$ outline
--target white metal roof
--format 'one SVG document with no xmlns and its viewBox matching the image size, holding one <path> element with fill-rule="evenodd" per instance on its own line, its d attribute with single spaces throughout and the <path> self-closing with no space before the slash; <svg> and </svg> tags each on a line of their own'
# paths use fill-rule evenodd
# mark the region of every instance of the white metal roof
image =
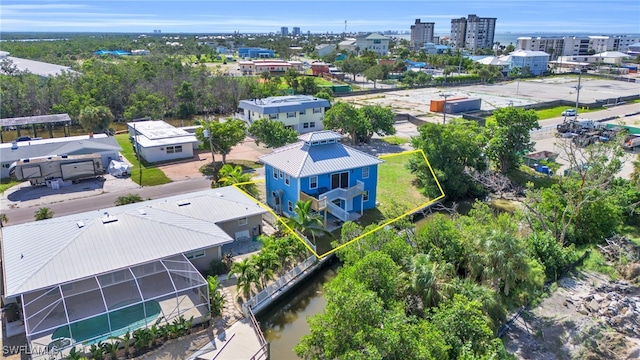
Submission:
<svg viewBox="0 0 640 360">
<path fill-rule="evenodd" d="M 150 147 L 171 145 L 176 144 L 193 143 L 198 141 L 194 135 L 180 128 L 177 128 L 163 121 L 142 121 L 138 122 L 132 122 L 127 124 L 129 128 L 134 128 L 139 135 L 137 137 L 137 142 L 143 147 Z"/>
<path fill-rule="evenodd" d="M 265 213 L 264 209 L 233 187 L 225 187 L 169 197 L 133 204 L 77 214 L 2 228 L 2 244 L 5 281 L 5 296 L 11 296 L 55 285 L 178 254 L 229 243 L 234 240 L 217 225 L 222 222 Z M 106 213 L 117 221 L 102 223 Z"/>
<path fill-rule="evenodd" d="M 375 165 L 384 162 L 378 158 L 347 146 L 338 143 L 334 143 L 314 146 L 310 146 L 302 141 L 276 149 L 271 154 L 264 155 L 259 158 L 261 162 L 272 166 L 296 178 L 335 172 L 361 167 Z"/>
<path fill-rule="evenodd" d="M 12 62 L 16 67 L 19 71 L 26 71 L 38 75 L 46 77 L 59 75 L 64 72 L 68 72 L 78 74 L 78 72 L 71 70 L 71 68 L 67 66 L 63 66 L 54 64 L 31 60 L 7 56 L 6 58 L 12 61 Z"/>
<path fill-rule="evenodd" d="M 44 156 L 68 154 L 71 155 L 76 154 L 99 153 L 112 151 L 117 153 L 122 149 L 114 137 L 110 137 L 105 134 L 95 134 L 92 139 L 86 135 L 80 136 L 53 138 L 17 142 L 15 147 L 12 143 L 4 143 L 0 144 L 0 161 L 4 163 L 11 162 L 26 158 L 30 158 Z"/>
</svg>

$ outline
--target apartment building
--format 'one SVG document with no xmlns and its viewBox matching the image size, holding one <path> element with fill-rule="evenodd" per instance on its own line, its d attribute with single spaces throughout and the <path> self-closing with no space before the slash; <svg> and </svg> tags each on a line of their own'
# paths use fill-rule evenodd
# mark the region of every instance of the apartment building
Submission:
<svg viewBox="0 0 640 360">
<path fill-rule="evenodd" d="M 380 34 L 374 33 L 368 33 L 368 34 L 357 36 L 355 39 L 355 43 L 356 47 L 361 51 L 366 50 L 372 51 L 376 53 L 381 56 L 386 56 L 389 52 L 389 38 Z"/>
<path fill-rule="evenodd" d="M 614 36 L 581 36 L 583 37 L 571 36 L 543 37 L 519 37 L 516 46 L 516 50 L 522 50 L 543 51 L 549 53 L 552 59 L 556 59 L 560 56 L 568 57 L 583 56 L 595 53 L 600 53 L 608 51 L 614 51 L 625 52 L 635 43 L 640 42 L 640 37 L 636 37 L 624 35 L 618 35 Z"/>
<path fill-rule="evenodd" d="M 281 27 L 281 35 L 284 36 L 288 36 L 289 34 L 289 32 L 288 27 Z"/>
<path fill-rule="evenodd" d="M 415 19 L 415 24 L 410 27 L 411 31 L 410 46 L 412 50 L 416 50 L 422 47 L 426 43 L 434 43 L 434 32 L 435 22 L 423 22 L 419 19 Z"/>
<path fill-rule="evenodd" d="M 271 120 L 284 122 L 285 126 L 292 128 L 300 133 L 322 130 L 323 126 L 322 122 L 324 115 L 326 109 L 330 107 L 329 101 L 327 100 L 307 95 L 295 95 L 291 96 L 284 96 L 272 97 L 261 99 L 255 99 L 241 100 L 238 107 L 242 112 L 235 115 L 245 121 L 249 125 L 254 121 L 263 118 L 268 118 Z"/>
<path fill-rule="evenodd" d="M 467 18 L 451 19 L 451 32 L 450 41 L 452 46 L 457 49 L 465 48 L 473 51 L 477 49 L 489 49 L 493 47 L 495 32 L 495 27 L 497 18 L 489 18 L 479 17 L 474 14 L 470 14 Z"/>
</svg>

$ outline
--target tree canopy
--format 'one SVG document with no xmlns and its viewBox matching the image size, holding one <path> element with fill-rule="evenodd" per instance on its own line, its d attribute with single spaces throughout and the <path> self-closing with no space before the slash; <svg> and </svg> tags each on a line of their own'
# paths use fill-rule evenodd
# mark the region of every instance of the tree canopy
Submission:
<svg viewBox="0 0 640 360">
<path fill-rule="evenodd" d="M 349 135 L 355 145 L 360 141 L 368 142 L 375 133 L 382 136 L 395 134 L 395 129 L 393 125 L 394 114 L 392 110 L 378 105 L 368 106 L 357 108 L 348 103 L 342 102 L 337 102 L 326 112 L 323 121 L 324 129 L 339 130 Z"/>
<path fill-rule="evenodd" d="M 294 129 L 286 127 L 283 122 L 279 121 L 271 120 L 267 118 L 264 118 L 253 121 L 248 129 L 248 133 L 254 137 L 257 145 L 261 143 L 265 144 L 266 147 L 271 148 L 280 147 L 293 142 L 297 141 L 298 134 Z"/>
<path fill-rule="evenodd" d="M 246 125 L 243 121 L 236 119 L 229 118 L 224 121 L 209 121 L 201 123 L 202 127 L 199 127 L 196 131 L 196 136 L 198 140 L 202 141 L 203 147 L 209 149 L 222 155 L 222 164 L 226 163 L 226 155 L 230 152 L 232 147 L 237 145 L 243 141 L 245 137 Z"/>
<path fill-rule="evenodd" d="M 107 130 L 114 119 L 114 118 L 111 112 L 108 107 L 102 106 L 87 106 L 81 110 L 79 117 L 80 123 L 85 130 L 93 132 L 103 132 Z"/>
<path fill-rule="evenodd" d="M 473 121 L 455 119 L 446 124 L 442 125 L 426 123 L 418 128 L 419 136 L 413 138 L 412 143 L 415 149 L 423 149 L 437 177 L 448 200 L 455 200 L 463 197 L 478 195 L 482 189 L 469 177 L 465 173 L 465 168 L 472 168 L 482 172 L 488 167 L 483 154 L 486 141 L 482 129 Z M 419 184 L 426 196 L 435 197 L 441 193 L 434 180 L 430 170 L 421 156 L 417 156 L 409 165 L 412 172 L 418 176 Z"/>
<path fill-rule="evenodd" d="M 487 155 L 494 163 L 502 173 L 506 173 L 511 169 L 518 166 L 522 163 L 522 155 L 527 151 L 533 150 L 534 143 L 531 142 L 530 131 L 539 128 L 537 115 L 534 110 L 526 110 L 521 108 L 511 107 L 496 109 L 493 114 L 495 118 L 495 122 L 488 122 L 487 127 L 489 140 L 487 148 Z"/>
</svg>

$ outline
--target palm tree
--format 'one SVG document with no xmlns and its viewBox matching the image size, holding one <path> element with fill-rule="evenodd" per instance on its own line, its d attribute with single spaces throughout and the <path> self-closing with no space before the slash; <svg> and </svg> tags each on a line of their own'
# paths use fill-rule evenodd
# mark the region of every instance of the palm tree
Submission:
<svg viewBox="0 0 640 360">
<path fill-rule="evenodd" d="M 243 168 L 239 165 L 233 166 L 229 164 L 224 164 L 219 171 L 219 177 L 215 185 L 222 186 L 231 186 L 237 184 L 247 183 L 251 181 L 252 175 L 248 173 L 243 173 Z M 252 184 L 247 184 L 239 185 L 240 188 L 252 196 L 256 198 L 259 194 L 256 184 L 250 183 Z"/>
<path fill-rule="evenodd" d="M 510 290 L 515 287 L 516 283 L 525 279 L 528 275 L 529 270 L 526 260 L 526 250 L 524 244 L 516 237 L 505 231 L 493 230 L 484 241 L 483 248 L 487 250 L 484 255 L 483 266 L 483 278 L 485 282 L 494 287 L 495 290 L 503 292 L 505 296 L 509 296 Z"/>
<path fill-rule="evenodd" d="M 453 276 L 453 266 L 447 263 L 443 264 L 432 261 L 428 255 L 424 254 L 418 254 L 412 258 L 411 269 L 411 288 L 422 300 L 425 308 L 435 307 L 445 296 L 449 281 Z"/>
<path fill-rule="evenodd" d="M 117 341 L 123 345 L 125 354 L 125 358 L 128 358 L 130 355 L 130 345 L 132 337 L 130 332 L 128 331 L 121 337 L 114 337 L 110 338 L 113 339 Z"/>
<path fill-rule="evenodd" d="M 106 342 L 104 343 L 102 349 L 103 347 L 104 352 L 108 353 L 110 357 L 112 360 L 116 360 L 117 358 L 117 352 L 119 348 L 120 343 L 119 341 L 115 341 L 113 342 Z"/>
<path fill-rule="evenodd" d="M 5 213 L 0 213 L 0 228 L 1 228 L 8 222 L 8 218 Z"/>
<path fill-rule="evenodd" d="M 311 208 L 311 199 L 305 202 L 298 200 L 296 203 L 294 210 L 296 216 L 288 218 L 285 221 L 288 227 L 305 235 L 311 235 L 313 239 L 313 243 L 315 244 L 317 234 L 331 234 L 325 230 L 323 221 L 320 214 L 313 212 Z"/>
<path fill-rule="evenodd" d="M 51 209 L 47 207 L 42 207 L 44 208 L 39 208 L 34 215 L 35 220 L 37 221 L 42 220 L 49 219 L 53 217 L 54 213 Z"/>
<path fill-rule="evenodd" d="M 269 280 L 273 279 L 274 273 L 281 265 L 279 261 L 276 253 L 270 249 L 262 249 L 255 259 L 256 272 L 259 276 L 260 287 L 265 288 Z"/>
<path fill-rule="evenodd" d="M 253 263 L 250 259 L 246 258 L 239 262 L 234 262 L 228 275 L 229 277 L 234 274 L 238 275 L 237 276 L 237 285 L 239 289 L 241 289 L 245 297 L 248 297 L 251 291 L 252 283 L 254 283 L 258 277 L 255 267 Z"/>
</svg>

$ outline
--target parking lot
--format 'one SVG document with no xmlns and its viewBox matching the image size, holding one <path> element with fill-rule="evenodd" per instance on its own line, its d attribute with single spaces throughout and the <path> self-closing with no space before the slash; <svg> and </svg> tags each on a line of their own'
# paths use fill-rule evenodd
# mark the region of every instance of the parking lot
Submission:
<svg viewBox="0 0 640 360">
<path fill-rule="evenodd" d="M 576 88 L 579 79 L 575 76 L 559 76 L 549 78 L 514 81 L 505 83 L 442 88 L 438 87 L 397 91 L 367 95 L 343 97 L 339 100 L 361 105 L 376 105 L 389 106 L 398 113 L 408 113 L 426 120 L 437 122 L 443 115 L 434 116 L 429 110 L 431 100 L 442 99 L 441 94 L 446 93 L 452 96 L 463 96 L 482 99 L 481 110 L 489 110 L 510 106 L 521 106 L 556 100 L 564 100 L 574 102 L 576 98 Z M 597 100 L 636 95 L 640 94 L 640 86 L 636 83 L 626 82 L 582 76 L 579 98 L 581 103 L 591 103 Z"/>
</svg>

